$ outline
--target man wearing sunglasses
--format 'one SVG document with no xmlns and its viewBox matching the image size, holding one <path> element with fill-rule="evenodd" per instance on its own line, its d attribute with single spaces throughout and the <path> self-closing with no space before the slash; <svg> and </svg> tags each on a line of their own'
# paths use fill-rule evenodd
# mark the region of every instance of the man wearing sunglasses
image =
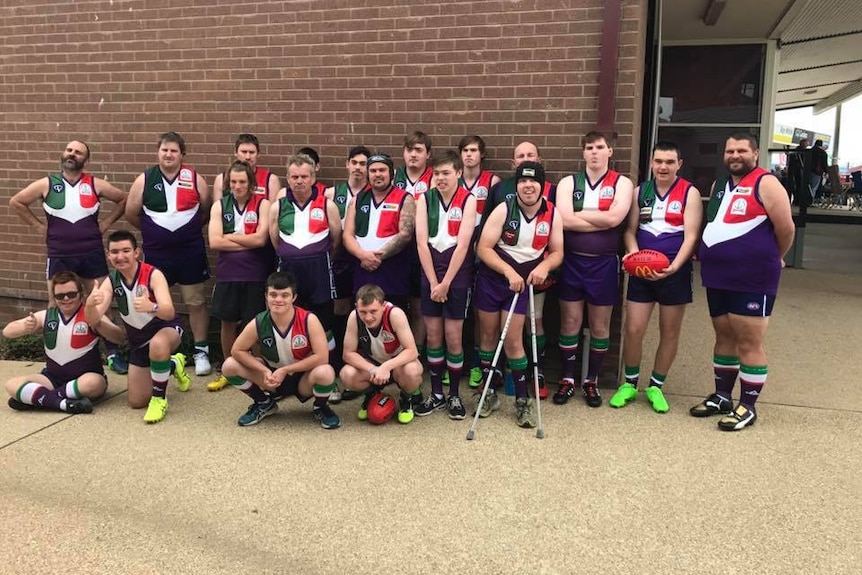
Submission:
<svg viewBox="0 0 862 575">
<path fill-rule="evenodd" d="M 85 319 L 83 280 L 73 272 L 61 271 L 52 277 L 49 284 L 53 305 L 44 310 L 29 313 L 27 317 L 10 322 L 3 330 L 3 337 L 14 338 L 42 331 L 47 365 L 40 373 L 15 377 L 4 383 L 9 396 L 8 406 L 17 411 L 36 410 L 59 411 L 73 414 L 93 412 L 92 401 L 102 396 L 106 392 L 107 384 L 98 347 L 100 336 L 116 343 L 124 341 L 124 331 L 102 314 L 93 324 Z"/>
</svg>

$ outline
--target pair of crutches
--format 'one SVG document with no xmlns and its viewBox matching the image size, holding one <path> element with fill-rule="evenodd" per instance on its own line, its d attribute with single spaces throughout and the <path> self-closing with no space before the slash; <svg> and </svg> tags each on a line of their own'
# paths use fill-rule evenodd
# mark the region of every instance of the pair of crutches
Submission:
<svg viewBox="0 0 862 575">
<path fill-rule="evenodd" d="M 479 417 L 480 410 L 488 393 L 494 372 L 494 366 L 496 366 L 500 356 L 513 314 L 521 292 L 516 292 L 511 302 L 495 353 L 482 392 L 471 426 L 466 435 L 466 440 L 473 440 L 475 436 L 475 430 Z M 531 283 L 528 287 L 531 329 L 531 341 L 533 365 L 533 376 L 538 425 L 537 424 L 536 437 L 540 439 L 544 438 L 543 422 L 541 412 L 541 402 L 539 396 L 538 357 L 536 331 L 536 317 L 534 287 Z"/>
</svg>

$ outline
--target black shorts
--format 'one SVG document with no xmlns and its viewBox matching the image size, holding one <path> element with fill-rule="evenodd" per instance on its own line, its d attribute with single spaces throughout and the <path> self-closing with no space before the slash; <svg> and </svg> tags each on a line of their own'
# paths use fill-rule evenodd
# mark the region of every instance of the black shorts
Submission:
<svg viewBox="0 0 862 575">
<path fill-rule="evenodd" d="M 128 360 L 131 365 L 148 368 L 150 366 L 149 349 L 149 342 L 134 348 L 130 348 Z M 162 329 L 166 327 L 176 329 L 180 336 L 181 341 L 184 331 L 181 325 L 178 323 L 163 326 Z M 176 352 L 176 349 L 171 352 Z"/>
<path fill-rule="evenodd" d="M 693 265 L 689 262 L 678 271 L 669 277 L 656 281 L 630 276 L 628 282 L 627 300 L 640 303 L 657 303 L 661 305 L 679 305 L 688 304 L 693 301 L 692 283 L 693 279 Z"/>
<path fill-rule="evenodd" d="M 40 373 L 49 380 L 54 389 L 58 389 L 65 386 L 68 382 L 68 380 L 64 380 L 49 372 L 48 367 L 42 369 Z M 102 376 L 107 382 L 108 381 L 104 371 L 85 372 L 88 373 L 95 373 Z"/>
<path fill-rule="evenodd" d="M 244 324 L 250 321 L 259 313 L 266 309 L 266 282 L 217 282 L 214 287 L 210 309 L 212 316 L 220 320 L 230 322 L 240 322 Z"/>
<path fill-rule="evenodd" d="M 279 386 L 272 394 L 275 398 L 279 399 L 291 396 L 295 396 L 300 402 L 305 403 L 312 397 L 308 396 L 303 396 L 299 394 L 298 385 L 304 373 L 294 373 L 286 377 Z"/>
<path fill-rule="evenodd" d="M 737 315 L 752 317 L 770 317 L 776 297 L 774 294 L 752 293 L 738 292 L 713 288 L 707 288 L 707 299 L 710 316 L 717 317 L 730 313 Z"/>
<path fill-rule="evenodd" d="M 450 288 L 448 295 L 447 301 L 443 303 L 432 301 L 430 297 L 431 288 L 427 282 L 422 282 L 421 307 L 421 312 L 423 316 L 432 317 L 442 317 L 446 319 L 462 320 L 466 319 L 472 296 L 472 288 Z"/>
<path fill-rule="evenodd" d="M 180 251 L 168 258 L 165 254 L 145 253 L 145 262 L 154 266 L 164 274 L 169 286 L 176 284 L 185 285 L 194 285 L 203 283 L 210 277 L 206 252 L 196 250 Z"/>
<path fill-rule="evenodd" d="M 333 273 L 336 295 L 336 299 L 349 299 L 353 297 L 353 266 L 351 265 L 344 269 Z"/>
<path fill-rule="evenodd" d="M 280 259 L 277 270 L 289 272 L 297 279 L 297 297 L 295 304 L 306 309 L 334 300 L 336 296 L 334 282 L 328 253 L 322 253 L 312 257 L 302 258 Z"/>
<path fill-rule="evenodd" d="M 101 251 L 78 256 L 58 257 L 48 257 L 46 268 L 46 279 L 50 279 L 54 275 L 61 271 L 68 271 L 73 272 L 83 279 L 95 279 L 102 278 L 108 275 L 108 269 L 104 253 Z"/>
</svg>

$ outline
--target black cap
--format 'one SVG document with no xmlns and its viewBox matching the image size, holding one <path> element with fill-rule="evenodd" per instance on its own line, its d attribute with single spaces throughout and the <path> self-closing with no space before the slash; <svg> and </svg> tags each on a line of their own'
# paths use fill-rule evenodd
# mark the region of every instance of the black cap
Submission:
<svg viewBox="0 0 862 575">
<path fill-rule="evenodd" d="M 394 171 L 394 164 L 390 156 L 386 154 L 380 153 L 375 153 L 369 157 L 367 161 L 366 166 L 370 168 L 371 165 L 377 163 L 382 163 L 386 164 L 390 168 L 390 172 Z"/>
<path fill-rule="evenodd" d="M 541 164 L 534 162 L 523 162 L 516 168 L 516 181 L 524 178 L 533 180 L 539 183 L 539 185 L 543 187 L 545 182 L 545 174 L 543 166 Z"/>
</svg>

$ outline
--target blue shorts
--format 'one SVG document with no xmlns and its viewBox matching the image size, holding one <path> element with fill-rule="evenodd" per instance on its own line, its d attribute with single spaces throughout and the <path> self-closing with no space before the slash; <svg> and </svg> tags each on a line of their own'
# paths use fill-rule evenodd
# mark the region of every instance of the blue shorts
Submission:
<svg viewBox="0 0 862 575">
<path fill-rule="evenodd" d="M 328 252 L 324 252 L 310 257 L 283 259 L 279 260 L 278 270 L 289 272 L 297 279 L 297 298 L 295 304 L 303 308 L 308 309 L 334 300 L 336 296 L 333 276 Z"/>
<path fill-rule="evenodd" d="M 285 377 L 281 384 L 271 393 L 275 398 L 279 399 L 291 396 L 295 396 L 300 402 L 304 403 L 308 401 L 311 397 L 304 396 L 300 395 L 298 388 L 299 383 L 304 373 L 294 373 Z"/>
<path fill-rule="evenodd" d="M 421 287 L 422 291 L 421 296 L 421 311 L 423 316 L 432 317 L 442 317 L 446 319 L 462 320 L 466 319 L 472 295 L 472 288 L 450 288 L 449 291 L 447 301 L 443 303 L 432 301 L 430 296 L 431 290 L 430 285 L 427 281 L 423 281 Z"/>
<path fill-rule="evenodd" d="M 48 257 L 46 268 L 46 279 L 50 279 L 54 275 L 61 271 L 68 271 L 73 272 L 83 279 L 97 279 L 102 278 L 108 275 L 108 269 L 104 253 L 100 251 L 79 256 L 57 257 Z"/>
<path fill-rule="evenodd" d="M 672 275 L 661 280 L 653 281 L 629 275 L 628 283 L 627 300 L 632 302 L 645 303 L 656 303 L 667 306 L 688 304 L 693 301 L 693 291 L 692 287 L 693 275 L 693 267 L 690 261 Z"/>
<path fill-rule="evenodd" d="M 206 252 L 195 249 L 186 251 L 180 250 L 170 255 L 161 253 L 145 252 L 145 262 L 154 266 L 164 274 L 169 286 L 176 284 L 185 285 L 195 285 L 203 283 L 210 277 Z"/>
<path fill-rule="evenodd" d="M 776 297 L 772 294 L 738 292 L 713 288 L 706 288 L 709 311 L 711 317 L 718 317 L 729 313 L 737 315 L 752 317 L 770 317 Z"/>
<path fill-rule="evenodd" d="M 49 380 L 54 389 L 58 389 L 65 386 L 68 382 L 68 380 L 64 380 L 61 378 L 49 372 L 48 367 L 42 369 L 40 373 Z M 103 370 L 101 371 L 85 372 L 88 373 L 95 373 L 102 376 L 107 382 L 107 378 Z"/>
<path fill-rule="evenodd" d="M 596 306 L 613 306 L 619 303 L 620 297 L 619 274 L 619 259 L 616 255 L 604 256 L 586 256 L 567 252 L 564 257 L 560 273 L 560 286 L 559 291 L 561 300 L 573 302 L 585 300 L 589 304 Z"/>
</svg>

